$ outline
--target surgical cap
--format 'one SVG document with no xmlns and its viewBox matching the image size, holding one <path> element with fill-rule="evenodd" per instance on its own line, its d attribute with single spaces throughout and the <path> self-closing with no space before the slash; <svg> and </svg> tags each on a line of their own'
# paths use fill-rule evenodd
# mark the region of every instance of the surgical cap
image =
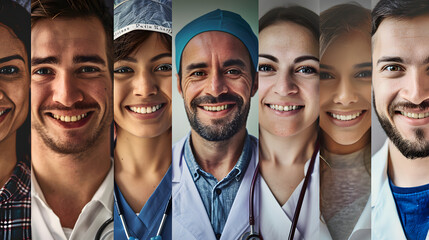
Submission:
<svg viewBox="0 0 429 240">
<path fill-rule="evenodd" d="M 258 41 L 256 36 L 247 22 L 238 14 L 228 11 L 218 9 L 208 13 L 194 20 L 181 29 L 181 31 L 177 33 L 175 40 L 176 58 L 176 67 L 177 71 L 180 71 L 181 58 L 184 49 L 187 44 L 192 38 L 201 33 L 211 31 L 219 31 L 231 34 L 239 39 L 246 47 L 250 55 L 254 68 L 257 69 L 258 57 Z"/>
<path fill-rule="evenodd" d="M 172 34 L 172 0 L 115 0 L 114 5 L 114 37 L 115 41 L 119 37 L 129 32 L 136 30 L 140 30 L 153 31 L 167 34 L 171 36 Z"/>
</svg>

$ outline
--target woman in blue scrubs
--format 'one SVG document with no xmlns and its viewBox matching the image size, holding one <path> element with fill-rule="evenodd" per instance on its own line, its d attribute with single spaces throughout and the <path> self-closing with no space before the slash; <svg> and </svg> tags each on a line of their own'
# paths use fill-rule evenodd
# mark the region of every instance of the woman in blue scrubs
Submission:
<svg viewBox="0 0 429 240">
<path fill-rule="evenodd" d="M 171 28 L 171 0 L 152 1 L 123 0 L 114 2 L 114 111 L 116 142 L 114 154 L 115 170 L 114 239 L 150 239 L 158 235 L 157 239 L 171 239 L 171 220 L 168 216 L 165 224 L 160 228 L 164 213 L 169 213 L 168 208 L 171 192 L 171 102 L 172 87 Z"/>
</svg>

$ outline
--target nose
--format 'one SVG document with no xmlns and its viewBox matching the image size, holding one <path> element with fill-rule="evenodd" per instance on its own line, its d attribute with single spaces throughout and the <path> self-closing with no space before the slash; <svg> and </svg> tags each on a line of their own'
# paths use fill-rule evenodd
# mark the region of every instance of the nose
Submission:
<svg viewBox="0 0 429 240">
<path fill-rule="evenodd" d="M 299 92 L 299 88 L 296 81 L 289 73 L 286 73 L 282 75 L 285 77 L 280 77 L 278 78 L 273 86 L 274 90 L 274 92 L 281 96 L 286 96 L 296 94 Z"/>
<path fill-rule="evenodd" d="M 144 71 L 136 77 L 137 78 L 133 80 L 133 94 L 136 96 L 143 97 L 147 97 L 158 94 L 158 88 L 155 77 L 148 71 Z"/>
<path fill-rule="evenodd" d="M 356 88 L 353 85 L 353 83 L 351 79 L 345 78 L 344 79 L 340 79 L 339 83 L 336 89 L 335 90 L 334 97 L 333 99 L 334 103 L 343 104 L 341 105 L 347 106 L 358 101 L 358 96 L 355 91 Z"/>
<path fill-rule="evenodd" d="M 84 97 L 83 93 L 79 85 L 79 79 L 76 79 L 73 75 L 73 73 L 62 73 L 54 80 L 53 87 L 53 101 L 57 102 L 67 107 L 70 107 L 77 102 L 83 101 Z"/>
<path fill-rule="evenodd" d="M 215 97 L 228 92 L 228 88 L 226 80 L 223 75 L 223 74 L 219 73 L 221 72 L 215 71 L 212 75 L 208 77 L 205 88 L 207 93 Z"/>
<path fill-rule="evenodd" d="M 403 81 L 404 85 L 402 89 L 402 97 L 407 100 L 415 104 L 419 104 L 428 99 L 429 99 L 429 78 L 426 73 L 427 72 L 420 72 L 416 70 L 414 71 L 410 71 L 409 76 L 405 81 Z"/>
</svg>

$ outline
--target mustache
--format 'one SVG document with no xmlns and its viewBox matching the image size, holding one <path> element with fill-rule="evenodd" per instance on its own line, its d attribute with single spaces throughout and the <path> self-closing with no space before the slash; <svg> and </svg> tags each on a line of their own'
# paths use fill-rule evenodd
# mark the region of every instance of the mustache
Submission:
<svg viewBox="0 0 429 240">
<path fill-rule="evenodd" d="M 389 111 L 390 116 L 393 116 L 398 109 L 417 109 L 422 111 L 428 109 L 429 107 L 429 99 L 424 101 L 419 104 L 415 104 L 407 101 L 405 101 L 394 103 L 391 104 L 388 109 Z"/>
<path fill-rule="evenodd" d="M 41 111 L 56 110 L 63 110 L 65 111 L 70 110 L 74 110 L 78 109 L 82 110 L 83 109 L 95 109 L 93 108 L 99 109 L 100 107 L 98 103 L 94 102 L 78 102 L 69 107 L 65 106 L 59 103 L 55 103 L 41 106 L 40 109 Z"/>
<path fill-rule="evenodd" d="M 240 107 L 243 103 L 243 99 L 240 96 L 227 93 L 223 94 L 222 94 L 217 97 L 210 96 L 210 95 L 198 97 L 193 99 L 190 104 L 192 108 L 196 109 L 195 108 L 202 104 L 213 104 L 225 102 L 229 101 L 236 102 Z"/>
</svg>

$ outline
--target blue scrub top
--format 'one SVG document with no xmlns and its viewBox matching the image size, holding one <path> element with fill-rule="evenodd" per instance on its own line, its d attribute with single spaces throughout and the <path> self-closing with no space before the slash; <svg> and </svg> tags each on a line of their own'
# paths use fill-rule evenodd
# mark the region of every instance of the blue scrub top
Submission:
<svg viewBox="0 0 429 240">
<path fill-rule="evenodd" d="M 172 180 L 171 165 L 167 172 L 154 192 L 150 197 L 140 212 L 138 217 L 128 204 L 116 184 L 115 185 L 115 192 L 119 206 L 123 213 L 125 222 L 127 226 L 129 234 L 134 237 L 136 237 L 141 240 L 150 240 L 150 238 L 156 236 L 161 220 L 168 203 L 168 201 L 171 195 L 171 184 Z M 114 240 L 127 240 L 123 226 L 118 213 L 117 207 L 114 205 Z M 170 212 L 161 235 L 163 240 L 172 240 L 172 221 L 171 214 Z"/>
</svg>

